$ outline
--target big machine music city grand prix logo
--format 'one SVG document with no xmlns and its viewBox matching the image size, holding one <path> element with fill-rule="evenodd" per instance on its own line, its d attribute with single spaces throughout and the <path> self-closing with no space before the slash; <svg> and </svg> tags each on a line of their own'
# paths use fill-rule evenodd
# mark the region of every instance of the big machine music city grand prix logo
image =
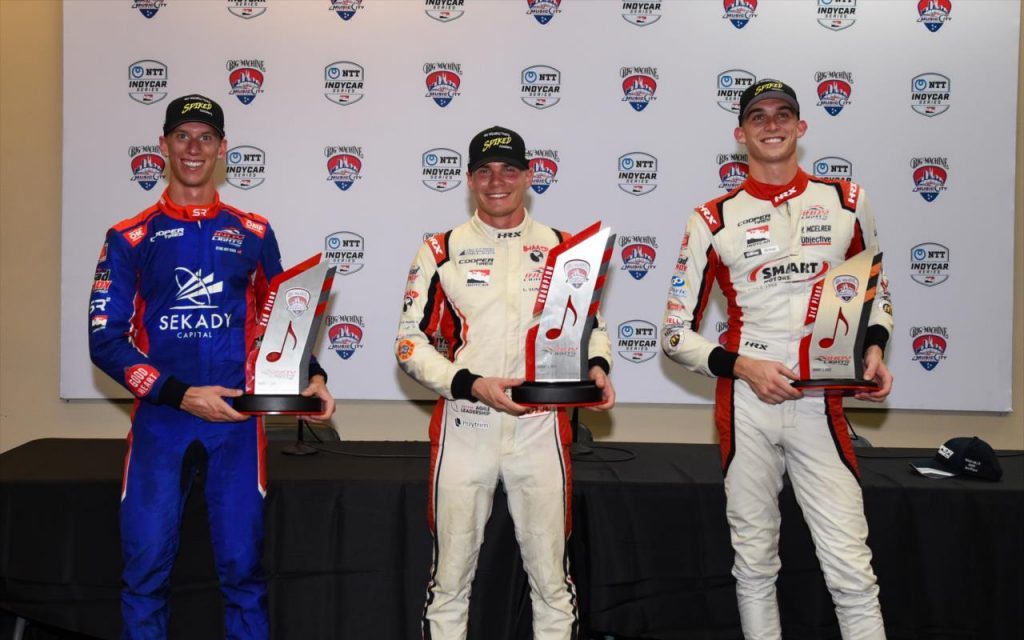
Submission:
<svg viewBox="0 0 1024 640">
<path fill-rule="evenodd" d="M 342 20 L 347 21 L 354 17 L 357 11 L 363 8 L 362 0 L 330 0 L 329 10 L 334 11 Z"/>
<path fill-rule="evenodd" d="M 621 253 L 622 265 L 621 269 L 626 271 L 636 280 L 642 280 L 655 266 L 658 246 L 656 236 L 652 235 L 622 235 L 617 238 Z"/>
<path fill-rule="evenodd" d="M 738 187 L 747 179 L 749 173 L 748 158 L 747 154 L 727 153 L 723 153 L 716 156 L 716 161 L 718 168 L 718 174 L 720 181 L 719 188 L 729 192 Z"/>
<path fill-rule="evenodd" d="M 553 149 L 536 149 L 526 151 L 529 167 L 534 171 L 531 187 L 538 195 L 546 192 L 550 186 L 557 182 L 556 176 L 559 170 L 560 157 L 558 151 Z"/>
<path fill-rule="evenodd" d="M 162 177 L 165 166 L 165 161 L 161 154 L 158 146 L 152 145 L 129 146 L 130 163 L 132 174 L 131 180 L 138 183 L 140 187 L 147 191 L 151 190 Z"/>
<path fill-rule="evenodd" d="M 948 159 L 944 157 L 916 157 L 911 159 L 910 165 L 913 171 L 914 192 L 919 193 L 926 202 L 933 202 L 941 193 L 947 189 L 946 185 L 949 169 Z"/>
<path fill-rule="evenodd" d="M 643 111 L 648 105 L 656 99 L 655 93 L 658 86 L 658 67 L 623 67 L 620 69 L 621 85 L 624 96 L 621 100 L 626 102 L 637 112 Z"/>
<path fill-rule="evenodd" d="M 231 87 L 229 95 L 235 95 L 244 106 L 250 104 L 258 94 L 263 93 L 262 87 L 265 79 L 265 66 L 263 60 L 254 59 L 246 60 L 228 60 L 225 65 L 229 75 L 228 79 Z"/>
<path fill-rule="evenodd" d="M 138 10 L 143 17 L 150 19 L 154 17 L 160 9 L 166 6 L 166 2 L 163 0 L 134 0 L 131 5 L 131 9 Z"/>
<path fill-rule="evenodd" d="M 817 105 L 822 107 L 830 116 L 837 116 L 845 107 L 851 103 L 850 97 L 852 92 L 853 79 L 851 73 L 847 71 L 820 71 L 815 74 L 814 78 L 817 85 L 817 94 L 819 98 Z"/>
<path fill-rule="evenodd" d="M 945 22 L 949 21 L 952 4 L 952 0 L 919 0 L 917 6 L 919 16 L 918 21 L 924 24 L 928 31 L 933 33 L 939 30 Z"/>
<path fill-rule="evenodd" d="M 918 362 L 927 371 L 932 371 L 943 360 L 947 358 L 945 354 L 947 350 L 949 337 L 947 328 L 942 326 L 915 326 L 910 328 L 910 336 L 912 340 L 912 347 L 914 354 L 912 360 Z"/>
<path fill-rule="evenodd" d="M 363 160 L 362 148 L 358 146 L 337 146 L 329 145 L 324 148 L 324 155 L 327 159 L 326 164 L 328 173 L 327 180 L 334 183 L 340 190 L 347 191 L 358 180 L 362 178 Z"/>
<path fill-rule="evenodd" d="M 428 90 L 426 97 L 431 99 L 441 108 L 448 106 L 454 98 L 458 96 L 462 81 L 461 64 L 452 62 L 428 62 L 423 64 L 423 71 L 425 75 L 425 83 Z"/>
<path fill-rule="evenodd" d="M 528 7 L 527 14 L 533 16 L 539 24 L 544 25 L 548 24 L 557 14 L 561 13 L 560 5 L 562 0 L 527 0 Z"/>
<path fill-rule="evenodd" d="M 723 0 L 723 4 L 725 11 L 724 19 L 728 19 L 735 28 L 741 29 L 747 25 L 750 21 L 758 15 L 755 13 L 758 4 L 758 0 Z"/>
<path fill-rule="evenodd" d="M 328 338 L 330 342 L 330 348 L 335 351 L 342 360 L 348 360 L 361 348 L 364 335 L 365 324 L 362 315 L 328 315 L 326 321 Z"/>
</svg>

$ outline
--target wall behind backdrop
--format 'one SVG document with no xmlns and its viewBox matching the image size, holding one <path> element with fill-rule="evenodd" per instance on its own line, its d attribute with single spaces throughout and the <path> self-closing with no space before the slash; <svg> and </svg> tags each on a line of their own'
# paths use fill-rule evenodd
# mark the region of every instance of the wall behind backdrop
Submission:
<svg viewBox="0 0 1024 640">
<path fill-rule="evenodd" d="M 716 72 L 711 79 L 711 89 L 694 90 L 688 74 L 676 71 L 671 74 L 678 84 L 671 89 L 666 70 L 678 63 L 668 59 L 664 64 L 627 64 L 624 60 L 613 64 L 613 75 L 620 73 L 622 66 L 657 67 L 659 84 L 655 91 L 655 100 L 639 111 L 622 98 L 621 78 L 611 83 L 612 91 L 605 92 L 600 101 L 588 99 L 584 108 L 606 114 L 597 120 L 627 123 L 621 126 L 626 130 L 623 145 L 628 145 L 631 139 L 639 142 L 611 158 L 611 167 L 595 155 L 604 152 L 604 146 L 614 146 L 602 136 L 608 135 L 592 127 L 580 128 L 592 115 L 583 114 L 560 127 L 552 125 L 549 130 L 540 122 L 570 105 L 570 86 L 574 93 L 582 91 L 582 78 L 607 75 L 595 69 L 602 64 L 579 66 L 580 81 L 569 83 L 566 68 L 561 68 L 563 103 L 541 109 L 523 103 L 522 72 L 546 56 L 539 56 L 537 61 L 528 52 L 532 33 L 547 33 L 544 29 L 555 29 L 560 22 L 568 22 L 572 12 L 583 12 L 583 3 L 563 2 L 562 11 L 544 25 L 526 13 L 526 2 L 469 3 L 463 16 L 448 23 L 432 20 L 425 12 L 425 2 L 387 3 L 390 5 L 417 5 L 415 31 L 438 28 L 449 29 L 463 23 L 473 24 L 476 31 L 491 24 L 487 22 L 473 22 L 476 10 L 483 11 L 482 6 L 516 5 L 515 11 L 509 11 L 509 42 L 522 42 L 522 52 L 514 51 L 499 60 L 514 78 L 499 82 L 503 87 L 506 112 L 487 104 L 457 110 L 462 102 L 471 103 L 469 68 L 475 67 L 474 82 L 483 82 L 492 69 L 478 66 L 477 56 L 471 49 L 462 51 L 461 36 L 439 55 L 421 54 L 408 82 L 416 85 L 401 90 L 402 100 L 410 105 L 401 112 L 423 110 L 426 124 L 422 128 L 447 131 L 437 137 L 441 139 L 434 144 L 433 138 L 409 146 L 416 151 L 394 154 L 386 146 L 375 150 L 373 162 L 365 161 L 360 178 L 348 190 L 338 188 L 329 180 L 323 147 L 332 145 L 318 143 L 314 159 L 300 158 L 298 153 L 283 153 L 279 161 L 299 160 L 304 168 L 296 171 L 296 177 L 310 185 L 307 189 L 322 188 L 335 197 L 335 208 L 327 210 L 327 214 L 345 217 L 348 207 L 340 204 L 371 184 L 371 166 L 375 168 L 373 181 L 394 181 L 398 175 L 413 175 L 409 186 L 394 190 L 406 193 L 417 208 L 414 224 L 425 229 L 413 228 L 413 223 L 404 224 L 394 239 L 410 245 L 393 248 L 380 244 L 379 253 L 396 271 L 400 282 L 421 233 L 451 226 L 468 215 L 468 202 L 463 185 L 449 192 L 421 184 L 424 178 L 423 153 L 430 149 L 451 149 L 463 155 L 466 138 L 481 127 L 499 120 L 527 134 L 528 146 L 535 151 L 559 151 L 558 163 L 561 172 L 544 193 L 534 193 L 531 208 L 546 221 L 571 229 L 576 218 L 567 217 L 571 206 L 574 211 L 581 199 L 581 175 L 576 175 L 591 160 L 600 161 L 601 169 L 588 169 L 586 174 L 604 177 L 585 184 L 604 194 L 597 200 L 602 207 L 615 202 L 614 197 L 622 197 L 621 220 L 602 216 L 614 226 L 633 224 L 637 218 L 628 214 L 646 207 L 652 212 L 652 219 L 670 218 L 663 230 L 638 229 L 635 234 L 616 229 L 621 234 L 640 236 L 639 241 L 653 236 L 658 240 L 655 268 L 641 278 L 630 275 L 628 269 L 620 269 L 614 291 L 622 291 L 626 285 L 650 286 L 653 293 L 644 293 L 638 299 L 660 305 L 686 211 L 697 201 L 715 194 L 723 180 L 718 176 L 719 161 L 743 160 L 728 157 L 741 151 L 728 143 L 735 118 L 717 105 Z M 57 216 L 61 202 L 53 192 L 60 172 L 60 8 L 56 3 L 3 3 L 4 19 L 0 21 L 3 29 L 3 397 L 0 450 L 41 435 L 123 435 L 126 426 L 122 410 L 113 407 L 124 407 L 104 401 L 61 403 L 57 399 L 56 367 L 53 365 L 58 355 L 54 343 L 57 333 L 56 285 Z M 872 194 L 887 251 L 891 243 L 905 225 L 903 220 L 885 222 L 885 208 L 878 200 L 887 182 L 899 183 L 893 188 L 897 194 L 903 189 L 913 197 L 903 201 L 899 210 L 909 213 L 915 199 L 921 202 L 919 213 L 935 214 L 937 220 L 956 214 L 955 210 L 943 214 L 938 207 L 946 200 L 957 201 L 959 211 L 975 208 L 948 196 L 954 195 L 953 180 L 958 174 L 949 153 L 942 155 L 932 151 L 901 160 L 899 168 L 890 171 L 900 179 L 887 177 L 888 173 L 866 166 L 865 162 L 847 157 L 855 155 L 841 150 L 830 154 L 822 148 L 829 145 L 829 129 L 840 135 L 841 132 L 847 145 L 855 143 L 853 119 L 861 92 L 863 102 L 868 105 L 873 99 L 869 88 L 870 73 L 857 74 L 858 66 L 845 69 L 852 80 L 849 103 L 835 116 L 828 115 L 814 97 L 816 83 L 813 75 L 818 71 L 844 71 L 837 60 L 835 63 L 795 63 L 796 55 L 781 62 L 788 66 L 778 74 L 794 83 L 803 98 L 804 116 L 812 123 L 803 147 L 803 165 L 824 156 L 842 161 L 845 158 L 851 166 L 855 180 L 863 181 Z M 75 238 L 75 243 L 86 247 L 85 292 L 91 280 L 99 239 L 103 226 L 142 208 L 154 200 L 161 185 L 154 185 L 148 193 L 133 180 L 128 147 L 155 143 L 155 132 L 166 103 L 143 104 L 128 97 L 131 63 L 159 58 L 142 52 L 121 64 L 112 90 L 102 83 L 108 81 L 96 74 L 93 80 L 101 85 L 96 93 L 116 101 L 126 100 L 146 116 L 133 119 L 133 116 L 99 118 L 108 125 L 97 128 L 98 120 L 93 116 L 88 127 L 94 132 L 90 135 L 91 154 L 86 161 L 110 175 L 109 184 L 91 185 L 83 191 L 65 196 L 64 204 L 83 200 L 110 202 L 125 187 L 128 194 L 136 193 L 138 203 L 124 206 L 103 204 L 107 218 L 83 231 L 85 238 Z M 860 412 L 854 421 L 865 426 L 876 444 L 918 444 L 933 447 L 948 434 L 977 433 L 997 446 L 1022 446 L 1023 428 L 1018 413 L 1003 416 L 979 416 L 974 414 L 935 415 L 927 412 L 884 411 L 884 412 Z M 710 418 L 706 408 L 624 405 L 611 417 L 591 417 L 587 421 L 595 424 L 599 435 L 618 440 L 682 440 L 682 441 L 710 441 Z M 406 401 L 395 402 L 348 401 L 336 421 L 348 437 L 424 438 L 422 406 Z M 208 71 L 210 78 L 204 86 L 174 85 L 168 63 L 169 94 L 176 95 L 191 90 L 208 91 L 228 109 L 229 144 L 245 144 L 244 139 L 232 139 L 233 120 L 240 135 L 244 131 L 246 117 L 264 102 L 272 104 L 271 82 L 276 79 L 266 61 L 263 93 L 256 94 L 247 106 L 230 94 L 228 59 L 246 62 L 260 59 L 248 51 L 237 55 L 218 51 L 216 57 L 219 61 Z M 1018 25 L 1020 6 L 1014 2 L 992 2 L 987 14 L 969 18 L 965 10 L 962 23 L 955 22 L 964 8 L 974 3 L 955 3 L 948 24 L 944 23 L 936 32 L 916 20 L 916 15 L 910 22 L 923 36 L 938 36 L 960 23 L 965 31 L 985 34 L 993 24 L 1011 23 L 1011 52 L 1000 57 L 1012 64 L 1019 51 Z M 269 152 L 266 153 L 265 184 L 249 189 L 238 189 L 229 183 L 222 186 L 222 194 L 227 201 L 268 214 L 281 232 L 291 218 L 290 200 L 275 204 L 277 196 L 271 196 L 272 170 L 277 172 L 283 182 L 290 173 L 271 159 Z M 633 195 L 620 188 L 618 168 L 621 156 L 634 152 L 648 153 L 659 161 L 657 187 L 644 195 Z M 988 116 L 968 122 L 950 119 L 943 135 L 964 141 L 971 158 L 963 163 L 963 191 L 970 195 L 986 192 L 992 186 L 987 175 L 979 179 L 974 178 L 979 126 L 986 124 Z M 464 77 L 458 94 L 446 108 L 439 106 L 427 95 L 426 75 L 422 68 L 425 62 L 459 62 Z M 360 107 L 360 102 L 348 106 L 334 104 L 322 95 L 329 63 L 351 59 L 343 54 L 325 61 L 316 71 L 319 93 L 314 94 L 326 111 L 351 124 L 353 134 L 375 128 L 383 103 L 362 119 L 347 114 Z M 914 182 L 909 162 L 914 158 L 944 158 L 949 166 L 946 190 L 937 190 L 930 201 L 914 190 L 918 185 Z M 767 3 L 762 2 L 757 14 L 742 30 L 723 19 L 720 8 L 705 11 L 708 15 L 701 18 L 722 31 L 714 40 L 717 52 L 724 38 L 732 38 L 732 34 L 750 34 L 759 24 L 766 34 L 786 28 L 786 24 L 773 24 Z M 666 26 L 677 5 L 706 4 L 720 6 L 718 3 L 665 3 L 659 21 L 644 27 L 635 26 L 622 18 L 621 3 L 587 3 L 587 6 L 609 5 L 613 19 L 600 22 L 607 29 L 619 30 L 616 21 L 621 22 L 621 27 L 643 34 Z M 912 280 L 907 268 L 901 277 L 893 272 L 897 270 L 889 266 L 890 276 L 895 281 L 900 277 L 907 279 L 894 291 L 898 301 L 920 290 L 920 295 L 933 295 L 971 273 L 971 265 L 965 264 L 960 273 L 951 266 L 948 281 L 930 287 Z M 381 17 L 383 5 L 367 2 L 347 21 L 328 10 L 325 2 L 323 18 L 317 17 L 318 28 L 338 22 L 337 27 L 353 38 L 359 21 L 374 15 L 372 11 L 376 6 L 378 18 L 364 20 L 372 25 L 372 20 L 383 20 L 382 24 L 391 24 Z M 843 34 L 853 34 L 870 22 L 866 18 L 874 8 L 903 3 L 859 3 L 857 22 L 848 28 L 834 32 L 819 25 L 813 15 L 807 26 L 813 28 L 807 36 L 813 39 L 820 37 L 843 37 Z M 995 327 L 1004 317 L 1007 327 L 1011 326 L 1009 309 L 1005 313 L 994 313 L 988 301 L 976 303 L 963 315 L 982 325 L 977 332 L 981 336 L 998 332 Z M 344 361 L 328 349 L 324 352 L 342 365 L 374 359 L 391 366 L 390 335 L 395 325 L 389 317 L 376 323 L 376 332 L 385 336 L 387 345 L 385 353 L 369 358 L 366 346 Z M 274 12 L 284 13 L 284 4 L 267 3 L 267 13 L 249 20 L 232 15 L 228 10 L 230 2 L 182 3 L 177 5 L 181 12 L 186 5 L 216 5 L 223 14 L 224 26 L 259 24 L 260 20 L 269 20 Z M 114 11 L 129 14 L 146 25 L 173 15 L 170 10 L 176 6 L 169 3 L 148 20 L 135 10 L 121 6 L 126 3 L 69 3 L 75 6 L 86 4 L 95 11 Z M 616 362 L 620 389 L 630 394 L 627 380 L 647 366 L 671 376 L 673 371 L 659 364 L 660 357 L 642 363 Z M 1019 370 L 1020 337 L 1013 343 L 1008 327 L 997 354 L 1004 355 L 1006 374 L 1002 379 L 1011 379 L 1010 371 Z M 945 116 L 953 116 L 958 105 L 952 102 L 950 111 L 933 117 L 916 114 L 909 103 L 909 89 L 892 90 L 901 97 L 900 107 L 912 116 L 908 122 L 919 122 L 921 127 L 930 127 Z M 659 130 L 659 136 L 630 132 L 630 118 L 647 118 L 660 112 L 666 127 Z M 998 234 L 992 228 L 1009 228 L 1012 219 L 1001 224 L 991 222 L 986 212 L 985 225 L 990 236 L 1011 247 L 1013 237 L 1008 233 Z M 368 208 L 375 200 L 364 193 L 357 202 L 364 204 L 353 208 L 353 217 L 362 215 L 374 220 L 380 207 Z M 571 148 L 576 137 L 594 135 L 599 143 L 573 152 L 571 164 L 562 148 Z M 1006 133 L 1016 126 L 1012 117 L 1002 126 L 1002 132 L 992 131 L 989 136 L 1006 142 L 1007 160 L 1001 164 L 1010 165 L 1013 161 Z M 305 252 L 301 231 L 292 239 L 281 239 L 286 256 Z M 749 60 L 760 61 L 755 49 L 737 57 L 738 64 L 723 62 L 718 72 L 740 69 Z M 341 297 L 345 288 L 353 288 L 357 279 L 367 274 L 359 272 L 336 279 L 336 296 Z M 698 400 L 704 394 L 690 384 L 682 388 L 675 382 L 662 401 L 679 401 L 678 395 L 695 389 Z M 912 324 L 904 316 L 921 305 L 906 301 L 896 308 L 901 326 L 925 326 Z M 333 372 L 332 385 L 337 396 L 347 396 L 344 370 Z M 974 70 L 970 62 L 976 52 L 982 54 L 977 48 L 959 46 L 959 63 Z M 697 136 L 707 136 L 708 148 L 714 150 L 706 157 L 690 150 Z M 955 342 L 950 337 L 947 358 L 936 365 L 929 373 L 949 371 Z M 172 45 L 179 39 L 182 25 L 165 38 L 156 38 L 169 51 L 182 49 Z M 1009 274 L 1015 272 L 1020 283 L 1019 257 L 1016 270 L 1009 263 L 996 270 L 1006 274 L 1006 292 L 1011 290 Z M 1005 186 L 1007 205 L 992 205 L 1002 211 L 1012 210 L 1007 195 L 1013 191 L 1013 174 L 1011 169 Z M 993 107 L 998 116 L 1005 109 L 1014 115 L 1016 98 L 1012 90 L 1004 103 L 1010 107 Z M 295 74 L 282 70 L 277 78 L 283 88 L 298 81 Z M 965 88 L 963 109 L 979 101 L 982 105 L 990 105 Z M 320 250 L 330 233 L 347 230 L 344 226 L 324 228 L 319 236 Z M 721 50 L 713 56 L 697 51 L 688 54 L 692 58 L 723 60 Z M 109 147 L 116 148 L 118 160 L 96 160 Z M 815 5 L 816 3 L 770 3 L 780 10 L 792 11 L 795 5 Z M 567 43 L 580 32 L 575 28 L 557 32 Z M 989 251 L 993 258 L 1009 260 L 1010 249 Z M 560 136 L 555 143 L 534 144 L 533 138 Z M 280 127 L 275 127 L 274 140 L 288 134 L 283 120 Z M 1014 397 L 1020 405 L 1020 379 L 1012 381 Z M 1008 354 L 1012 343 L 1018 359 L 1015 367 L 1011 367 Z M 96 61 L 94 49 L 84 49 L 79 57 Z M 369 145 L 345 144 L 345 139 L 332 146 L 362 146 L 359 150 L 368 155 Z M 631 318 L 608 317 L 613 329 Z M 931 139 L 923 133 L 915 134 L 907 144 Z M 578 227 L 596 216 L 578 213 Z M 706 95 L 700 99 L 686 98 L 687 109 L 679 109 L 683 96 Z M 366 77 L 366 93 L 361 102 L 371 100 L 369 75 Z M 285 104 L 290 92 L 284 89 L 274 89 Z M 921 244 L 921 241 L 901 249 L 907 255 L 903 262 L 910 263 L 910 247 Z M 395 306 L 382 292 L 375 296 L 383 301 L 385 307 Z M 987 401 L 981 409 L 1001 409 L 999 403 Z M 633 184 L 626 180 L 626 187 L 643 189 L 644 182 Z M 65 145 L 74 139 L 70 129 L 65 131 Z M 72 330 L 84 332 L 84 322 L 79 320 Z M 656 325 L 660 310 L 647 314 Z M 976 69 L 965 76 L 965 80 L 982 75 Z M 917 361 L 905 358 L 915 368 L 926 371 Z M 354 60 L 369 74 L 370 64 Z M 761 75 L 769 65 L 756 62 Z M 933 391 L 933 397 L 946 396 L 948 391 Z M 1013 78 L 1019 76 L 1013 63 L 1009 68 Z M 603 55 L 620 60 L 631 55 Z M 986 371 L 984 367 L 968 370 L 970 374 Z M 895 366 L 902 356 L 889 355 Z M 710 172 L 712 178 L 690 178 Z M 943 232 L 946 223 L 930 227 Z M 69 66 L 63 69 L 66 80 L 71 75 Z M 379 283 L 394 280 L 381 274 Z M 346 128 L 337 128 L 338 136 L 345 136 Z M 1020 297 L 1014 302 L 1019 319 Z M 367 425 L 390 425 L 385 431 L 382 427 L 370 428 Z M 659 48 L 642 49 L 643 56 Z M 254 39 L 255 43 L 271 39 L 269 36 Z M 985 309 L 983 320 L 975 308 Z M 692 107 L 693 118 L 683 117 Z M 31 315 L 25 312 L 26 308 L 39 310 Z M 907 376 L 896 373 L 901 384 Z M 296 124 L 298 132 L 309 124 Z M 397 29 L 395 26 L 380 26 L 379 29 Z M 154 39 L 146 40 L 146 46 L 153 46 Z M 638 42 L 645 42 L 650 36 L 643 35 Z M 661 259 L 667 266 L 658 270 Z M 842 162 L 833 162 L 842 171 Z M 368 263 L 361 271 L 370 272 Z M 954 234 L 955 240 L 967 234 Z M 633 156 L 633 160 L 644 160 L 641 156 Z M 372 392 L 358 397 L 373 397 Z M 851 118 L 847 124 L 842 124 L 844 118 Z M 641 203 L 659 202 L 658 206 Z M 949 242 L 935 242 L 949 247 Z M 250 145 L 266 152 L 257 144 Z M 398 316 L 393 309 L 386 312 Z M 52 336 L 48 341 L 40 335 Z M 252 131 L 263 130 L 255 125 Z M 614 268 L 625 266 L 621 261 Z M 251 205 L 244 199 L 252 197 Z M 104 198 L 91 195 L 94 191 Z M 800 69 L 815 69 L 809 73 Z M 326 134 L 317 137 L 322 142 Z M 971 293 L 970 281 L 966 293 Z M 557 69 L 558 64 L 546 65 Z M 143 138 L 137 145 L 132 141 Z M 992 263 L 983 255 L 986 264 Z"/>
</svg>

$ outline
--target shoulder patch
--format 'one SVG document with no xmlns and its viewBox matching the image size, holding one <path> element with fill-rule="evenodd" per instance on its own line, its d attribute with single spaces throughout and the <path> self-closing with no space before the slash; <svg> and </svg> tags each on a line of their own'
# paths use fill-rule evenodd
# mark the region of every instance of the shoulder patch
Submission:
<svg viewBox="0 0 1024 640">
<path fill-rule="evenodd" d="M 155 205 L 148 208 L 135 216 L 126 219 L 119 222 L 112 227 L 112 230 L 122 235 L 126 241 L 133 248 L 139 244 L 145 238 L 148 233 L 148 225 L 152 218 L 161 213 L 159 206 Z"/>
<path fill-rule="evenodd" d="M 828 178 L 809 177 L 810 182 L 815 182 L 833 187 L 836 191 L 842 208 L 854 213 L 856 213 L 862 191 L 861 187 L 857 183 L 847 180 Z"/>
<path fill-rule="evenodd" d="M 723 225 L 718 207 L 718 203 L 715 200 L 696 207 L 695 211 L 708 227 L 712 234 L 716 233 L 721 229 Z"/>
<path fill-rule="evenodd" d="M 255 234 L 261 239 L 263 239 L 269 226 L 269 221 L 264 217 L 258 214 L 242 211 L 231 206 L 221 203 L 222 209 L 237 218 L 245 229 Z"/>
<path fill-rule="evenodd" d="M 429 247 L 437 265 L 439 267 L 448 261 L 449 257 L 449 241 L 451 230 L 445 232 L 439 233 L 429 237 L 425 242 Z"/>
</svg>

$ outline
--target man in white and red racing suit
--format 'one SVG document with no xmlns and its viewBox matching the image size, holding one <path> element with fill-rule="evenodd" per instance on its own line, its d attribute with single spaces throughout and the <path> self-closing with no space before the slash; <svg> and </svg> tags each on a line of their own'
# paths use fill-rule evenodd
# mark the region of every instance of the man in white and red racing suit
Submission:
<svg viewBox="0 0 1024 640">
<path fill-rule="evenodd" d="M 865 191 L 853 182 L 822 180 L 808 176 L 796 165 L 796 141 L 806 131 L 793 90 L 776 80 L 762 80 L 743 94 L 737 140 L 749 149 L 750 176 L 740 187 L 697 208 L 689 219 L 673 277 L 662 329 L 662 346 L 668 357 L 693 371 L 718 378 L 714 417 L 720 440 L 740 615 L 746 639 L 782 638 L 774 585 L 780 566 L 778 551 L 780 524 L 778 497 L 787 471 L 810 531 L 844 638 L 885 638 L 872 564 L 858 471 L 840 396 L 806 397 L 789 383 L 795 379 L 801 338 L 811 330 L 806 321 L 812 287 L 828 270 L 865 249 L 879 250 L 874 221 Z M 869 317 L 864 355 L 865 377 L 880 383 L 878 391 L 858 393 L 857 398 L 879 401 L 889 393 L 892 380 L 881 356 L 893 325 L 886 276 L 881 274 Z M 721 343 L 704 338 L 698 331 L 716 280 L 727 301 L 728 328 Z"/>
<path fill-rule="evenodd" d="M 431 455 L 428 522 L 433 538 L 433 560 L 423 620 L 423 637 L 448 640 L 466 637 L 470 589 L 497 481 L 503 484 L 531 590 L 534 638 L 547 640 L 575 638 L 577 631 L 576 592 L 569 573 L 567 543 L 572 521 L 571 502 L 570 425 L 564 410 L 530 412 L 507 397 L 506 390 L 523 382 L 526 337 L 548 251 L 569 237 L 531 218 L 522 201 L 532 178 L 521 137 L 497 126 L 478 134 L 471 143 L 468 184 L 478 206 L 471 220 L 447 232 L 435 234 L 421 246 L 410 269 L 396 342 L 396 357 L 405 373 L 440 395 L 430 422 Z M 600 409 L 611 408 L 615 394 L 606 375 L 611 357 L 605 324 L 598 319 L 589 340 L 590 376 L 604 392 Z"/>
</svg>

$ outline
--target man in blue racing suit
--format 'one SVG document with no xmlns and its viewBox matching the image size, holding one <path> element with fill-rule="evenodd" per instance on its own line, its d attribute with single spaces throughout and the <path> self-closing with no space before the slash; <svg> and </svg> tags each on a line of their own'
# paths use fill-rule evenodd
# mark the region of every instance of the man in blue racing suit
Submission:
<svg viewBox="0 0 1024 640">
<path fill-rule="evenodd" d="M 241 395 L 245 384 L 245 359 L 254 339 L 256 322 L 272 278 L 282 271 L 276 236 L 265 218 L 227 206 L 218 199 L 214 178 L 217 161 L 225 157 L 224 118 L 220 106 L 205 96 L 189 95 L 170 102 L 159 143 L 167 162 L 168 187 L 155 205 L 109 229 L 98 261 L 89 307 L 90 355 L 97 366 L 135 395 L 122 487 L 120 521 L 124 565 L 122 594 L 123 638 L 167 638 L 169 580 L 177 550 L 181 513 L 195 473 L 202 470 L 216 567 L 225 601 L 225 629 L 227 638 L 268 638 L 266 588 L 261 567 L 263 531 L 262 501 L 266 488 L 263 421 L 235 412 L 229 399 Z M 310 368 L 310 384 L 302 393 L 322 398 L 324 412 L 310 418 L 322 422 L 335 411 L 323 371 L 314 361 Z"/>
</svg>

